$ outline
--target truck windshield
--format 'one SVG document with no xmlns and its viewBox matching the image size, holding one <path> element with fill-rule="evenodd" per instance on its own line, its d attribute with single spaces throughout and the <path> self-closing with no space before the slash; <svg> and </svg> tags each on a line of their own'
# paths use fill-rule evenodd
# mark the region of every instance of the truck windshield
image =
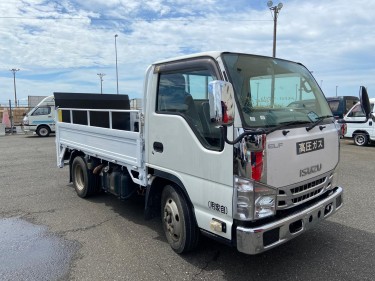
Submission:
<svg viewBox="0 0 375 281">
<path fill-rule="evenodd" d="M 313 123 L 323 118 L 330 117 L 332 113 L 323 94 L 309 71 L 303 66 L 293 62 L 272 58 L 259 56 L 239 54 L 232 54 L 226 53 L 222 57 L 231 81 L 234 87 L 238 104 L 238 108 L 244 124 L 244 128 L 270 128 L 286 124 L 306 124 Z"/>
</svg>

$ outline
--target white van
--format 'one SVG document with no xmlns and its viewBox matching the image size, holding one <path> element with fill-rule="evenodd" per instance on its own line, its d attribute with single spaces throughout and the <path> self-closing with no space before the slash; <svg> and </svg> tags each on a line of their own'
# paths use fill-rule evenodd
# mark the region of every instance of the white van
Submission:
<svg viewBox="0 0 375 281">
<path fill-rule="evenodd" d="M 355 144 L 359 146 L 363 146 L 370 143 L 371 141 L 375 141 L 375 119 L 374 108 L 375 98 L 370 99 L 372 117 L 365 123 L 347 123 L 347 132 L 345 135 L 345 137 L 353 138 Z M 344 117 L 344 121 L 361 121 L 365 120 L 365 115 L 363 111 L 360 103 L 359 102 L 353 106 Z"/>
<path fill-rule="evenodd" d="M 55 96 L 51 95 L 42 100 L 39 104 L 28 112 L 23 119 L 23 131 L 26 133 L 30 133 L 37 132 L 38 136 L 45 137 L 49 136 L 50 134 L 55 132 L 55 109 L 54 111 L 55 103 L 54 97 Z"/>
</svg>

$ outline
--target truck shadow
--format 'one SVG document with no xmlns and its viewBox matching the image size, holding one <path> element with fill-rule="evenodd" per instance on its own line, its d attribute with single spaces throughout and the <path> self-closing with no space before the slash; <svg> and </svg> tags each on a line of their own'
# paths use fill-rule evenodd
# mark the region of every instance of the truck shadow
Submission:
<svg viewBox="0 0 375 281">
<path fill-rule="evenodd" d="M 218 276 L 223 280 L 362 280 L 370 280 L 368 276 L 374 276 L 375 272 L 374 262 L 375 242 L 375 235 L 373 234 L 330 221 L 323 221 L 320 225 L 291 241 L 267 252 L 255 256 L 251 256 L 240 253 L 234 248 L 220 243 L 201 235 L 200 243 L 196 251 L 179 256 L 170 249 L 170 255 L 194 267 L 194 271 L 188 272 L 182 277 L 169 276 L 171 280 L 178 280 L 188 278 L 187 280 L 208 280 Z M 112 196 L 97 196 L 88 200 L 97 203 L 104 203 L 120 216 L 135 223 L 151 229 L 157 233 L 155 239 L 165 243 L 165 247 L 169 247 L 164 235 L 159 217 L 146 221 L 143 216 L 144 203 L 134 200 L 128 200 L 124 203 Z"/>
<path fill-rule="evenodd" d="M 223 246 L 215 242 L 211 242 L 201 245 L 199 254 L 210 253 L 211 258 L 206 258 L 206 265 L 199 277 L 209 278 L 210 272 L 222 271 L 224 280 L 369 280 L 370 276 L 374 276 L 375 269 L 373 265 L 375 244 L 375 235 L 326 220 L 314 229 L 279 247 L 259 255 L 251 256 L 239 253 L 233 248 Z M 190 262 L 196 262 L 196 256 L 185 257 Z"/>
</svg>

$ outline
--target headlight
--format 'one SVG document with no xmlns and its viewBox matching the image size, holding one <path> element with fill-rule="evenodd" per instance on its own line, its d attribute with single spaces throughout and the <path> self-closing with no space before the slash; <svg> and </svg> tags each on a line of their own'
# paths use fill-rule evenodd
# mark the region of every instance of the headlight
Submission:
<svg viewBox="0 0 375 281">
<path fill-rule="evenodd" d="M 29 120 L 27 116 L 26 115 L 23 119 L 23 124 L 25 125 L 29 125 Z"/>
<path fill-rule="evenodd" d="M 241 220 L 255 220 L 271 216 L 275 214 L 276 208 L 276 199 L 277 191 L 276 189 L 262 184 L 256 181 L 237 177 L 235 177 L 234 180 L 235 194 L 233 202 L 234 218 Z"/>
</svg>

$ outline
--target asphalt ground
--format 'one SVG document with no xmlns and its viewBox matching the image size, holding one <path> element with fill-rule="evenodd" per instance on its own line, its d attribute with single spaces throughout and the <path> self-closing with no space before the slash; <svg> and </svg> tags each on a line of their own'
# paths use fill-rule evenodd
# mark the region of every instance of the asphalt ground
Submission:
<svg viewBox="0 0 375 281">
<path fill-rule="evenodd" d="M 344 205 L 338 213 L 297 238 L 281 246 L 257 256 L 243 255 L 235 249 L 204 237 L 195 252 L 180 256 L 173 252 L 165 239 L 159 217 L 149 221 L 143 220 L 143 205 L 135 200 L 123 202 L 110 195 L 102 195 L 86 200 L 78 197 L 68 180 L 68 168 L 57 169 L 54 137 L 42 138 L 36 136 L 15 135 L 0 137 L 0 280 L 375 280 L 375 210 L 374 206 L 375 172 L 374 166 L 375 146 L 357 147 L 349 140 L 341 140 L 341 160 L 338 171 L 340 185 L 344 187 Z"/>
</svg>

